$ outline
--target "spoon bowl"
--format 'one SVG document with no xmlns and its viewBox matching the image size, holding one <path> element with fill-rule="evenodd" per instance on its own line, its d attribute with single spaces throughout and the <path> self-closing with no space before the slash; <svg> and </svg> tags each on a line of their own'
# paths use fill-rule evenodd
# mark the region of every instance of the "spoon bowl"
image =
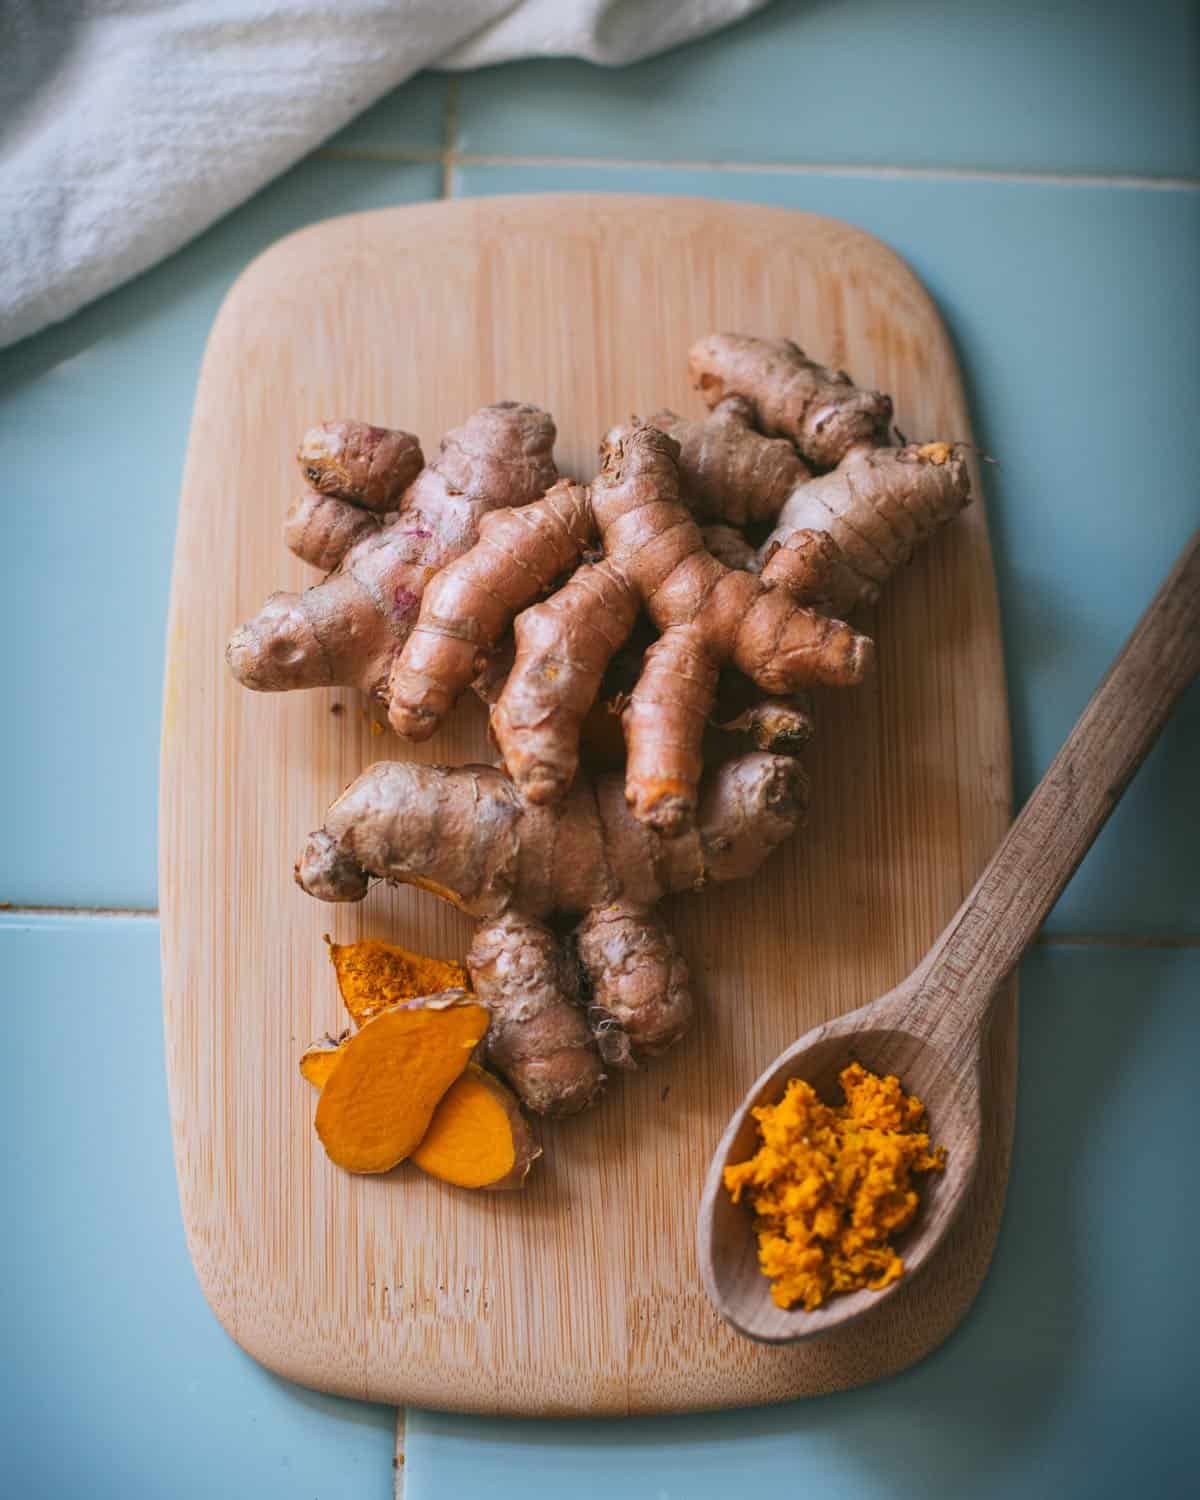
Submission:
<svg viewBox="0 0 1200 1500">
<path fill-rule="evenodd" d="M 979 1088 L 963 1086 L 963 1078 L 934 1042 L 906 1030 L 887 1026 L 883 1017 L 859 1030 L 845 1026 L 848 1017 L 810 1031 L 778 1057 L 753 1085 L 732 1117 L 716 1149 L 704 1187 L 698 1226 L 698 1250 L 701 1274 L 707 1293 L 725 1319 L 743 1335 L 763 1343 L 790 1343 L 828 1333 L 879 1307 L 927 1263 L 961 1206 L 974 1179 L 979 1153 Z M 772 1300 L 769 1282 L 759 1268 L 753 1214 L 746 1202 L 734 1204 L 723 1184 L 723 1168 L 751 1157 L 759 1144 L 753 1109 L 780 1101 L 791 1078 L 804 1078 L 826 1104 L 841 1103 L 840 1071 L 853 1061 L 879 1075 L 893 1073 L 926 1104 L 931 1143 L 948 1147 L 945 1171 L 926 1174 L 919 1181 L 920 1204 L 914 1224 L 894 1243 L 904 1263 L 904 1276 L 877 1292 L 863 1290 L 834 1297 L 815 1310 L 781 1308 Z M 876 1004 L 881 1011 L 893 999 L 891 994 Z"/>
<path fill-rule="evenodd" d="M 828 1334 L 878 1307 L 932 1260 L 972 1185 L 980 1150 L 980 1046 L 996 995 L 1110 815 L 1179 698 L 1200 669 L 1200 535 L 1195 533 L 1066 741 L 956 915 L 912 975 L 883 997 L 806 1034 L 776 1058 L 751 1088 L 721 1137 L 704 1184 L 699 1212 L 697 1250 L 704 1287 L 717 1310 L 737 1331 L 762 1342 L 785 1343 Z M 904 1277 L 881 1290 L 835 1295 L 815 1311 L 777 1307 L 758 1265 L 751 1209 L 731 1202 L 722 1180 L 725 1166 L 749 1158 L 756 1148 L 755 1106 L 779 1101 L 790 1078 L 805 1078 L 828 1104 L 838 1102 L 838 1073 L 855 1059 L 874 1074 L 893 1074 L 925 1103 L 932 1142 L 947 1149 L 946 1170 L 923 1177 L 917 1218 L 895 1245 L 904 1262 Z"/>
</svg>

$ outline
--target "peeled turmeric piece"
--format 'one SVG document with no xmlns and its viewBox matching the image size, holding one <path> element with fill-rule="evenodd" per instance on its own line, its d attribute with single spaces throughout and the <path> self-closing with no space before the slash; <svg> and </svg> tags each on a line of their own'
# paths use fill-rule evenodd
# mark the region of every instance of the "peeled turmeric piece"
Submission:
<svg viewBox="0 0 1200 1500">
<path fill-rule="evenodd" d="M 339 989 L 351 1019 L 359 1028 L 381 1011 L 399 1003 L 450 990 L 470 988 L 465 966 L 452 961 L 430 958 L 375 939 L 365 939 L 352 944 L 342 945 L 329 942 L 329 955 L 336 972 Z"/>
<path fill-rule="evenodd" d="M 340 1050 L 321 1094 L 316 1113 L 316 1130 L 330 1159 L 347 1170 L 362 1173 L 387 1172 L 413 1153 L 425 1136 L 438 1103 L 467 1066 L 474 1049 L 486 1032 L 489 1012 L 460 989 L 395 1006 L 372 1017 Z"/>
<path fill-rule="evenodd" d="M 471 1062 L 462 1075 L 451 1084 L 434 1111 L 428 1130 L 411 1156 L 412 1162 L 427 1174 L 459 1187 L 495 1190 L 521 1189 L 532 1165 L 542 1152 L 515 1096 L 497 1077 Z M 305 1079 L 321 1091 L 350 1042 L 348 1032 L 339 1039 L 327 1036 L 312 1044 L 301 1057 L 300 1070 Z"/>
<path fill-rule="evenodd" d="M 914 1219 L 919 1201 L 911 1176 L 944 1168 L 945 1148 L 931 1148 L 922 1100 L 905 1094 L 896 1076 L 879 1077 L 855 1062 L 839 1074 L 846 1103 L 833 1108 L 824 1104 L 807 1081 L 792 1078 L 780 1102 L 754 1109 L 762 1144 L 752 1159 L 725 1168 L 724 1183 L 735 1203 L 747 1192 L 755 1214 L 760 1269 L 772 1280 L 771 1298 L 779 1307 L 816 1309 L 831 1295 L 861 1289 L 879 1291 L 903 1274 L 903 1261 L 889 1242 Z"/>
<path fill-rule="evenodd" d="M 514 1095 L 495 1077 L 475 1064 L 469 1064 L 465 1072 L 454 1082 L 438 1104 L 426 1134 L 412 1156 L 413 1163 L 428 1174 L 458 1187 L 500 1190 L 521 1188 L 532 1164 L 541 1153 Z"/>
</svg>

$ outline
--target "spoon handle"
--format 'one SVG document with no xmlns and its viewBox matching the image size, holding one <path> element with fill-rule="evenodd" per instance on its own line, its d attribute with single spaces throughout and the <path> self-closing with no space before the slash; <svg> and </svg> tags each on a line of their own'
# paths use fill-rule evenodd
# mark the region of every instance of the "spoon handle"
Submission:
<svg viewBox="0 0 1200 1500">
<path fill-rule="evenodd" d="M 1196 531 L 1093 696 L 1083 714 L 967 898 L 917 970 L 910 1006 L 947 1048 L 973 1044 L 1000 983 L 1014 967 L 1123 794 L 1126 786 L 1157 738 L 1176 701 L 1200 669 L 1200 533 Z"/>
</svg>

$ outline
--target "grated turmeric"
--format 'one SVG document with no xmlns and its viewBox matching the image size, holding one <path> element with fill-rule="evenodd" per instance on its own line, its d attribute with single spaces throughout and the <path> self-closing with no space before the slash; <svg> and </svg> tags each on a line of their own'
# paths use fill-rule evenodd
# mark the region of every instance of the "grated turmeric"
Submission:
<svg viewBox="0 0 1200 1500">
<path fill-rule="evenodd" d="M 772 1282 L 771 1295 L 778 1307 L 816 1309 L 831 1295 L 861 1289 L 879 1291 L 903 1274 L 903 1261 L 889 1241 L 911 1223 L 919 1206 L 911 1175 L 944 1168 L 945 1148 L 931 1148 L 922 1100 L 904 1093 L 897 1077 L 874 1075 L 855 1062 L 838 1075 L 846 1103 L 832 1108 L 822 1102 L 808 1082 L 792 1078 L 781 1101 L 754 1109 L 762 1144 L 750 1160 L 725 1168 L 724 1183 L 736 1204 L 747 1190 L 755 1213 L 760 1268 Z"/>
</svg>

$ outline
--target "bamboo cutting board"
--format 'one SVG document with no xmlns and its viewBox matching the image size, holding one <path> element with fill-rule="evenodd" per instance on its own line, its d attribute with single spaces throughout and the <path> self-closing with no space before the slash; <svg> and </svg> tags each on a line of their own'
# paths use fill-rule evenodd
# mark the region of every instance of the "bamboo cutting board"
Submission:
<svg viewBox="0 0 1200 1500">
<path fill-rule="evenodd" d="M 255 261 L 229 295 L 211 336 L 198 389 L 179 520 L 164 701 L 160 880 L 167 1054 L 180 1192 L 190 1248 L 205 1294 L 232 1337 L 275 1372 L 322 1389 L 378 1401 L 522 1415 L 654 1413 L 765 1402 L 837 1389 L 892 1373 L 928 1353 L 961 1319 L 987 1267 L 1001 1212 L 1012 1127 L 1015 1075 L 1015 1004 L 1003 1005 L 987 1054 L 987 1144 L 973 1201 L 934 1268 L 836 1340 L 779 1349 L 743 1341 L 716 1318 L 700 1288 L 693 1245 L 695 1205 L 706 1163 L 726 1118 L 766 1061 L 809 1027 L 885 991 L 910 970 L 972 883 L 1009 821 L 1009 744 L 995 593 L 982 503 L 941 534 L 891 586 L 878 612 L 879 673 L 867 688 L 821 697 L 809 826 L 752 881 L 677 900 L 668 909 L 693 971 L 700 1020 L 674 1054 L 612 1084 L 599 1109 L 543 1130 L 544 1153 L 524 1194 L 463 1193 L 404 1168 L 383 1178 L 354 1178 L 331 1167 L 312 1132 L 316 1096 L 296 1071 L 303 1044 L 343 1021 L 322 933 L 343 942 L 371 934 L 442 956 L 462 956 L 471 924 L 429 894 L 377 887 L 361 907 L 327 907 L 292 884 L 292 860 L 331 800 L 369 761 L 396 756 L 451 763 L 488 758 L 482 711 L 468 703 L 432 743 L 414 748 L 371 730 L 354 695 L 337 690 L 256 696 L 234 684 L 222 660 L 225 638 L 272 591 L 316 580 L 281 544 L 281 519 L 300 482 L 293 451 L 309 424 L 343 414 L 417 431 L 427 448 L 479 404 L 513 396 L 542 404 L 557 418 L 561 470 L 590 477 L 601 432 L 633 411 L 699 410 L 686 380 L 685 353 L 694 338 L 716 329 L 795 336 L 812 355 L 894 394 L 898 426 L 912 438 L 971 439 L 953 348 L 927 295 L 902 262 L 870 236 L 835 221 L 765 207 L 635 196 L 543 196 L 427 204 L 342 218 L 292 235 Z"/>
</svg>

